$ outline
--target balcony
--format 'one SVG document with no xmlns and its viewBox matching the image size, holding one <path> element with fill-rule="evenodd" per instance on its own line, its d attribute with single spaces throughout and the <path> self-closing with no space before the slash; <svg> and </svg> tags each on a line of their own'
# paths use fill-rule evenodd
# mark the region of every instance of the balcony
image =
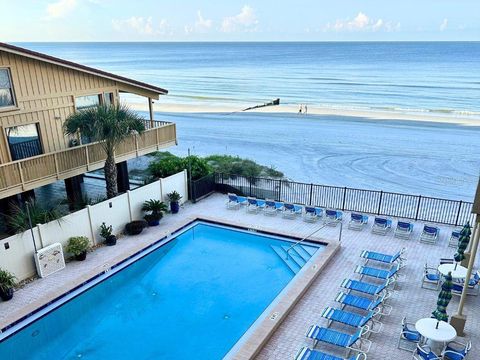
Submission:
<svg viewBox="0 0 480 360">
<path fill-rule="evenodd" d="M 0 199 L 71 177 L 102 168 L 106 157 L 101 142 L 96 142 L 24 159 L 0 165 Z M 140 135 L 132 135 L 116 147 L 115 159 L 117 163 L 165 148 L 176 145 L 176 127 L 174 123 L 150 120 L 145 120 L 146 130 Z"/>
</svg>

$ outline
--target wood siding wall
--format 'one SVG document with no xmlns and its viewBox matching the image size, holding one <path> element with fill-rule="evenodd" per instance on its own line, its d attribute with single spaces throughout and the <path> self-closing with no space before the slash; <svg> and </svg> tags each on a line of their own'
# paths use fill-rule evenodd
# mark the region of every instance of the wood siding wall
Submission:
<svg viewBox="0 0 480 360">
<path fill-rule="evenodd" d="M 11 126 L 35 123 L 39 123 L 40 135 L 44 153 L 57 151 L 68 147 L 68 139 L 64 135 L 62 129 L 63 122 L 75 109 L 74 98 L 78 96 L 96 94 L 107 92 L 113 92 L 117 102 L 119 89 L 118 85 L 115 81 L 79 71 L 5 52 L 0 50 L 0 68 L 6 67 L 10 69 L 16 101 L 16 109 L 6 111 L 0 107 L 0 163 L 6 163 L 11 161 L 5 133 L 5 129 Z"/>
</svg>

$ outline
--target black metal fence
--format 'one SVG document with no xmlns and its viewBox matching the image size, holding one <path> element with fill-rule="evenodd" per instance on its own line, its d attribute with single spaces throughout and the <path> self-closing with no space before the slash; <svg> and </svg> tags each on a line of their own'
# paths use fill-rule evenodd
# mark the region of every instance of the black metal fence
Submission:
<svg viewBox="0 0 480 360">
<path fill-rule="evenodd" d="M 453 200 L 398 193 L 371 190 L 303 183 L 275 179 L 247 177 L 217 173 L 207 176 L 192 183 L 192 200 L 195 201 L 215 191 L 226 193 L 231 192 L 240 195 L 272 199 L 280 201 L 330 208 L 388 216 L 449 225 L 463 225 L 468 221 L 473 222 L 472 203 L 458 200 Z"/>
<path fill-rule="evenodd" d="M 42 154 L 42 148 L 39 139 L 33 139 L 31 140 L 14 143 L 9 144 L 12 160 L 18 160 L 39 155 Z"/>
</svg>

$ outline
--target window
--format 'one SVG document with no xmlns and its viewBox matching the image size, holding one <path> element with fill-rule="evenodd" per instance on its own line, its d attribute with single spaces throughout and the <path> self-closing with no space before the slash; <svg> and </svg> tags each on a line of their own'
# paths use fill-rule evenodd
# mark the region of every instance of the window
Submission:
<svg viewBox="0 0 480 360">
<path fill-rule="evenodd" d="M 11 156 L 13 161 L 43 154 L 38 129 L 38 124 L 29 124 L 27 125 L 23 125 L 11 127 L 6 129 L 6 134 Z"/>
<path fill-rule="evenodd" d="M 9 69 L 0 68 L 0 108 L 5 107 L 13 106 L 15 105 L 12 82 Z"/>
<path fill-rule="evenodd" d="M 82 110 L 98 106 L 100 103 L 100 96 L 102 95 L 86 95 L 88 96 L 84 96 L 76 97 L 75 101 L 76 109 L 77 110 Z"/>
<path fill-rule="evenodd" d="M 109 106 L 113 105 L 114 101 L 113 93 L 109 92 L 110 93 L 105 93 L 103 94 L 104 98 L 103 104 L 107 106 Z"/>
</svg>

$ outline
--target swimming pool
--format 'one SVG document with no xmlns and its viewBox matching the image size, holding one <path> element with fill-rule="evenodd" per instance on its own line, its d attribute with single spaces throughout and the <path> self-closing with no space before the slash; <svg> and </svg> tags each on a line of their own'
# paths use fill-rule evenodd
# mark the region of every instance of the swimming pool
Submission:
<svg viewBox="0 0 480 360">
<path fill-rule="evenodd" d="M 0 344 L 0 359 L 68 359 L 72 358 L 101 359 L 183 359 L 187 358 L 204 359 L 222 359 L 276 297 L 288 284 L 298 270 L 287 264 L 281 252 L 292 244 L 292 240 L 201 222 L 196 222 L 169 239 L 139 255 L 140 259 L 118 267 L 107 277 L 90 288 L 4 340 Z M 292 255 L 298 259 L 322 249 L 321 246 L 303 245 Z"/>
</svg>

